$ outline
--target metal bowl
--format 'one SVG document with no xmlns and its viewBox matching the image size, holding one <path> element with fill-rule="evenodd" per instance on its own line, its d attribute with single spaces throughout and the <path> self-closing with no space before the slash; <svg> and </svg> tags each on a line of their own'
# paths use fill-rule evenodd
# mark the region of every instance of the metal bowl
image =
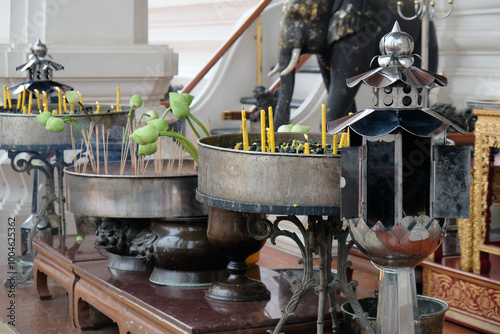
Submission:
<svg viewBox="0 0 500 334">
<path fill-rule="evenodd" d="M 149 218 L 186 217 L 206 215 L 204 206 L 195 200 L 195 192 L 197 185 L 197 176 L 195 172 L 194 162 L 190 160 L 184 160 L 181 175 L 154 175 L 154 168 L 152 160 L 148 165 L 145 175 L 133 175 L 129 164 L 123 175 L 119 175 L 120 162 L 109 162 L 109 175 L 98 175 L 91 173 L 76 173 L 73 167 L 65 169 L 66 197 L 67 209 L 74 214 L 97 217 L 122 218 Z M 100 170 L 105 170 L 101 165 Z"/>
<path fill-rule="evenodd" d="M 242 134 L 223 134 L 198 139 L 199 152 L 198 183 L 197 198 L 203 203 L 211 206 L 234 211 L 258 213 L 312 215 L 338 215 L 340 204 L 340 155 L 271 153 L 237 150 L 232 148 L 238 143 L 242 141 Z M 286 142 L 293 139 L 304 140 L 304 133 L 275 133 L 275 142 Z M 321 134 L 308 134 L 310 140 L 321 142 Z M 249 134 L 249 142 L 260 138 L 260 134 Z M 333 142 L 333 136 L 327 135 L 327 142 Z"/>
<path fill-rule="evenodd" d="M 39 123 L 35 120 L 36 114 L 0 113 L 0 149 L 19 150 L 50 150 L 56 148 L 71 148 L 71 136 L 70 127 L 66 126 L 62 132 L 49 132 Z M 128 107 L 124 106 L 120 112 L 111 112 L 91 113 L 90 118 L 96 126 L 100 126 L 104 125 L 105 130 L 110 130 L 110 140 L 122 139 L 122 134 L 127 122 L 128 112 Z M 82 123 L 85 128 L 89 127 L 89 121 L 85 114 L 75 114 L 53 115 L 57 117 L 70 116 Z M 73 136 L 78 146 L 82 138 L 82 134 L 77 131 L 73 130 Z M 111 106 L 101 105 L 101 110 L 107 110 Z M 57 105 L 49 107 L 50 110 L 57 109 Z"/>
</svg>

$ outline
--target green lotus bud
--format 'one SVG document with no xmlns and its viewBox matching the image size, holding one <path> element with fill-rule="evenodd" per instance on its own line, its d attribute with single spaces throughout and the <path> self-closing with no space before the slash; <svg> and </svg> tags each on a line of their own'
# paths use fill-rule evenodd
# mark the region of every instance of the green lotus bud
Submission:
<svg viewBox="0 0 500 334">
<path fill-rule="evenodd" d="M 159 117 L 158 113 L 156 113 L 158 112 L 154 110 L 150 110 L 145 114 L 148 116 L 148 120 L 158 119 Z"/>
<path fill-rule="evenodd" d="M 143 102 L 142 97 L 139 95 L 133 95 L 130 99 L 129 101 L 130 105 L 136 108 L 138 108 L 142 106 Z"/>
<path fill-rule="evenodd" d="M 307 132 L 311 129 L 310 128 L 309 126 L 305 126 L 297 124 L 291 128 L 291 132 Z"/>
<path fill-rule="evenodd" d="M 191 95 L 187 94 L 179 94 L 174 92 L 170 92 L 169 95 L 170 106 L 171 106 L 174 116 L 179 119 L 183 119 L 184 118 L 189 114 L 190 108 L 189 106 L 192 100 L 192 99 Z"/>
<path fill-rule="evenodd" d="M 71 104 L 78 104 L 80 100 L 79 94 L 75 91 L 66 91 L 65 94 L 67 102 Z"/>
<path fill-rule="evenodd" d="M 277 132 L 291 132 L 292 128 L 295 125 L 291 124 L 286 124 L 288 125 L 281 125 L 277 130 Z"/>
<path fill-rule="evenodd" d="M 60 132 L 64 130 L 65 125 L 64 121 L 60 118 L 56 117 L 50 117 L 47 121 L 46 126 L 46 130 L 54 132 Z"/>
<path fill-rule="evenodd" d="M 157 150 L 157 144 L 155 143 L 152 143 L 144 145 L 139 145 L 138 154 L 139 156 L 146 155 L 154 154 Z"/>
<path fill-rule="evenodd" d="M 158 131 L 166 131 L 169 129 L 169 125 L 167 121 L 162 119 L 152 119 L 147 121 L 147 124 L 155 126 Z"/>
<path fill-rule="evenodd" d="M 51 116 L 52 118 L 52 113 L 48 111 L 46 111 L 42 113 L 37 115 L 36 118 L 37 121 L 44 126 L 46 126 L 47 121 Z"/>
<path fill-rule="evenodd" d="M 156 127 L 149 124 L 145 126 L 137 129 L 130 135 L 130 139 L 134 140 L 136 142 L 140 145 L 144 145 L 152 143 L 154 143 L 157 139 L 159 135 Z"/>
<path fill-rule="evenodd" d="M 84 239 L 83 236 L 79 235 L 76 237 L 76 242 L 79 244 L 83 243 Z"/>
</svg>

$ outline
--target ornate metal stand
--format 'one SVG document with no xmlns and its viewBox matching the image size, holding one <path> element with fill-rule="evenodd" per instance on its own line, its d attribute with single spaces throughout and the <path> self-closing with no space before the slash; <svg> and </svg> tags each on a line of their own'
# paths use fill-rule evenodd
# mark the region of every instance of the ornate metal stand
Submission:
<svg viewBox="0 0 500 334">
<path fill-rule="evenodd" d="M 29 174 L 33 169 L 36 173 L 41 172 L 46 176 L 46 187 L 47 191 L 43 204 L 36 214 L 36 218 L 29 234 L 27 245 L 27 255 L 33 255 L 32 242 L 33 238 L 37 231 L 37 226 L 44 218 L 47 213 L 59 220 L 59 234 L 64 235 L 66 232 L 64 207 L 63 168 L 67 166 L 64 160 L 64 149 L 57 149 L 44 151 L 20 150 L 8 150 L 8 156 L 11 161 L 11 166 L 14 171 L 21 173 L 25 172 Z M 20 274 L 16 280 L 16 284 L 20 284 L 32 278 L 33 272 L 31 266 L 25 273 Z M 34 183 L 33 190 L 34 194 L 33 201 L 36 201 L 37 197 L 38 185 Z M 59 213 L 55 213 L 54 202 L 58 202 Z M 27 157 L 20 157 L 25 153 Z M 57 181 L 57 192 L 56 189 L 56 179 Z M 8 283 L 4 280 L 4 285 Z"/>
<path fill-rule="evenodd" d="M 324 322 L 325 299 L 328 295 L 329 310 L 332 320 L 332 333 L 340 333 L 333 294 L 336 288 L 345 295 L 355 311 L 356 315 L 366 327 L 367 331 L 371 332 L 367 317 L 355 296 L 353 288 L 359 283 L 352 281 L 348 282 L 346 270 L 351 263 L 346 259 L 353 244 L 352 240 L 346 244 L 349 229 L 342 229 L 342 223 L 338 216 L 329 216 L 325 219 L 321 216 L 308 216 L 307 230 L 296 216 L 290 215 L 288 216 L 278 216 L 273 223 L 264 217 L 256 223 L 248 226 L 250 232 L 256 239 L 265 239 L 269 238 L 274 245 L 277 237 L 282 236 L 292 239 L 298 246 L 302 255 L 303 267 L 303 274 L 302 279 L 293 281 L 296 287 L 292 297 L 285 309 L 282 310 L 283 315 L 274 330 L 269 333 L 279 334 L 289 317 L 295 316 L 295 310 L 303 295 L 310 289 L 315 289 L 319 296 L 318 306 L 317 333 L 323 333 Z M 332 272 L 331 267 L 332 258 L 331 249 L 332 242 L 334 238 L 338 240 L 338 266 L 336 272 Z M 281 229 L 279 225 L 284 221 L 291 222 L 298 228 L 304 241 L 296 233 Z M 319 255 L 320 264 L 319 265 L 320 277 L 318 283 L 313 277 L 313 254 Z"/>
</svg>

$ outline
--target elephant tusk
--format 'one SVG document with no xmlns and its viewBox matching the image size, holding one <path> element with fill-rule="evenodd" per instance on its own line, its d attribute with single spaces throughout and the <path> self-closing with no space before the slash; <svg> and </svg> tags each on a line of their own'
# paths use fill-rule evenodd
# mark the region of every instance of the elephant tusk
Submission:
<svg viewBox="0 0 500 334">
<path fill-rule="evenodd" d="M 269 77 L 270 77 L 278 73 L 279 71 L 279 63 L 277 63 L 273 69 L 266 75 Z"/>
<path fill-rule="evenodd" d="M 289 64 L 280 74 L 280 76 L 284 76 L 292 72 L 295 68 L 299 60 L 301 52 L 301 49 L 299 48 L 295 48 L 292 50 L 292 54 L 291 59 Z"/>
</svg>

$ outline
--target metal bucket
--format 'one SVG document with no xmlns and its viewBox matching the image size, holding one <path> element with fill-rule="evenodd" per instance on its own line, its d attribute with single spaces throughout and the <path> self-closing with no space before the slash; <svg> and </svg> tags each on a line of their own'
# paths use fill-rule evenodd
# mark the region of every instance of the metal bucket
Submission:
<svg viewBox="0 0 500 334">
<path fill-rule="evenodd" d="M 66 126 L 62 132 L 51 132 L 46 130 L 35 118 L 37 114 L 0 113 L 0 149 L 27 150 L 48 150 L 56 148 L 71 148 L 71 131 L 69 126 Z M 96 126 L 100 126 L 104 125 L 105 129 L 110 131 L 109 136 L 110 140 L 121 140 L 127 122 L 128 114 L 127 107 L 123 107 L 121 112 L 112 112 L 90 113 L 90 118 Z M 53 115 L 56 117 L 70 116 L 80 122 L 85 128 L 89 128 L 89 121 L 85 114 L 77 114 Z M 73 136 L 78 146 L 82 138 L 82 134 L 73 128 Z M 101 105 L 101 110 L 106 110 L 106 105 Z M 57 109 L 57 105 L 50 108 Z"/>
<path fill-rule="evenodd" d="M 198 197 L 203 203 L 211 206 L 234 211 L 285 214 L 337 215 L 340 204 L 340 155 L 280 153 L 245 151 L 233 149 L 236 144 L 242 141 L 242 134 L 226 134 L 206 137 L 199 139 Z M 275 133 L 275 142 L 286 142 L 295 139 L 304 141 L 304 133 Z M 321 142 L 321 134 L 308 134 L 310 140 Z M 260 134 L 249 134 L 249 142 L 260 139 Z M 332 143 L 334 137 L 328 134 L 327 142 Z"/>
<path fill-rule="evenodd" d="M 98 175 L 91 173 L 76 173 L 74 168 L 65 168 L 66 198 L 67 209 L 74 214 L 95 217 L 124 218 L 153 218 L 176 217 L 189 217 L 207 215 L 206 209 L 195 198 L 198 177 L 194 172 L 194 162 L 190 160 L 184 160 L 181 175 L 155 175 L 153 161 L 149 163 L 145 175 L 132 175 L 131 168 L 127 168 L 123 175 L 119 175 L 120 162 L 109 162 L 109 175 Z M 104 171 L 102 164 L 100 169 Z"/>
<path fill-rule="evenodd" d="M 445 314 L 449 307 L 447 303 L 441 300 L 431 297 L 419 295 L 417 296 L 418 308 L 420 312 L 420 316 L 421 334 L 441 334 L 444 326 Z M 367 333 L 362 323 L 358 320 L 354 318 L 355 314 L 349 302 L 345 302 L 341 306 L 344 317 L 347 332 L 351 334 L 363 334 Z M 377 310 L 378 298 L 364 298 L 359 300 L 360 303 L 364 311 L 368 313 L 368 321 L 374 332 L 376 332 L 377 320 Z"/>
</svg>

